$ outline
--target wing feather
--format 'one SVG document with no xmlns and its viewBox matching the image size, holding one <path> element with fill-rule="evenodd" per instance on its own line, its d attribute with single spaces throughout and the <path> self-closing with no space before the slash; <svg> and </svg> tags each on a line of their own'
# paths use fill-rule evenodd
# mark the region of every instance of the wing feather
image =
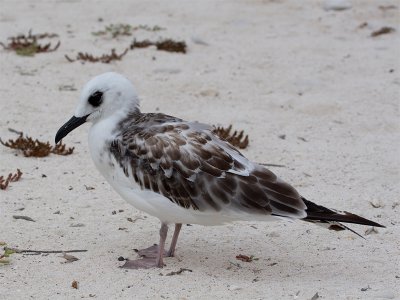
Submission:
<svg viewBox="0 0 400 300">
<path fill-rule="evenodd" d="M 299 218 L 306 217 L 304 201 L 293 187 L 281 180 L 273 173 L 263 167 L 249 161 L 234 147 L 214 134 L 209 126 L 198 123 L 189 123 L 173 117 L 161 114 L 142 114 L 129 122 L 125 121 L 121 126 L 122 132 L 111 144 L 110 150 L 123 169 L 126 175 L 132 174 L 135 181 L 144 189 L 150 189 L 155 192 L 163 195 L 171 201 L 184 208 L 205 211 L 234 210 L 266 215 L 271 214 Z"/>
</svg>

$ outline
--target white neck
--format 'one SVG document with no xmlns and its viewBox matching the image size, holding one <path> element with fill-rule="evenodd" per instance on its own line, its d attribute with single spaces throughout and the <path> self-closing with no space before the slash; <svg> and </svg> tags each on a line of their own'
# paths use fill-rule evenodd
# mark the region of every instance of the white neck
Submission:
<svg viewBox="0 0 400 300">
<path fill-rule="evenodd" d="M 102 118 L 94 121 L 89 131 L 88 140 L 89 138 L 89 147 L 92 158 L 97 167 L 101 169 L 101 165 L 105 158 L 104 156 L 108 149 L 110 142 L 116 138 L 117 129 L 121 121 L 128 116 L 129 112 L 128 110 L 120 110 L 106 118 Z"/>
</svg>

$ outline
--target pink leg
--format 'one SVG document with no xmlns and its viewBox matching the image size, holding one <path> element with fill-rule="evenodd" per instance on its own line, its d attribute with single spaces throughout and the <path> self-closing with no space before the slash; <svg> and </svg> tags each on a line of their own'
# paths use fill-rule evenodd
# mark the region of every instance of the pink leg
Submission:
<svg viewBox="0 0 400 300">
<path fill-rule="evenodd" d="M 160 234 L 160 239 L 158 255 L 156 262 L 157 267 L 161 268 L 164 266 L 163 262 L 165 243 L 168 231 L 168 226 L 166 223 L 162 223 L 161 225 Z"/>
<path fill-rule="evenodd" d="M 136 269 L 145 269 L 149 268 L 156 267 L 162 268 L 164 266 L 163 262 L 165 243 L 167 235 L 168 229 L 168 225 L 165 223 L 161 223 L 160 234 L 160 239 L 159 246 L 153 246 L 141 251 L 145 251 L 147 250 L 150 254 L 154 252 L 155 248 L 157 251 L 157 256 L 153 255 L 146 256 L 140 259 L 134 260 L 128 260 L 121 268 Z"/>
<path fill-rule="evenodd" d="M 175 228 L 173 236 L 171 243 L 170 248 L 167 254 L 168 257 L 173 257 L 175 254 L 175 249 L 177 242 L 178 238 L 182 225 L 183 224 L 178 223 L 176 225 L 175 223 Z"/>
<path fill-rule="evenodd" d="M 164 250 L 164 257 L 173 257 L 175 253 L 175 250 L 178 238 L 182 225 L 183 224 L 178 223 L 176 224 L 175 225 L 175 230 L 172 239 L 170 247 L 168 252 Z M 158 256 L 159 250 L 159 246 L 155 244 L 147 248 L 139 250 L 138 253 L 141 257 L 153 258 L 157 258 Z"/>
</svg>

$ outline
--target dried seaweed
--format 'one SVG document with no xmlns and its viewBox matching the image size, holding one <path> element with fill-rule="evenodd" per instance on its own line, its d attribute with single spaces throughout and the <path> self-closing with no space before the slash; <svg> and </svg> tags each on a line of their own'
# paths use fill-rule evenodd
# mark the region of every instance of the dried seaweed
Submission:
<svg viewBox="0 0 400 300">
<path fill-rule="evenodd" d="M 8 186 L 10 182 L 14 182 L 19 181 L 23 173 L 19 170 L 21 169 L 17 169 L 17 172 L 14 174 L 10 173 L 7 177 L 7 178 L 2 177 L 4 176 L 0 176 L 0 188 L 1 190 L 5 190 Z"/>
<path fill-rule="evenodd" d="M 10 258 L 9 260 L 10 255 L 14 254 L 15 252 L 11 250 L 6 247 L 7 244 L 4 242 L 0 242 L 0 246 L 6 246 L 3 248 L 4 252 L 2 253 L 0 253 L 0 266 L 3 265 L 10 264 Z"/>
<path fill-rule="evenodd" d="M 186 43 L 183 41 L 175 41 L 171 39 L 167 39 L 156 43 L 157 50 L 165 51 L 170 52 L 186 53 Z"/>
<path fill-rule="evenodd" d="M 71 287 L 75 289 L 78 289 L 78 281 L 74 280 L 73 280 L 71 284 Z"/>
<path fill-rule="evenodd" d="M 76 59 L 72 59 L 66 55 L 65 56 L 66 59 L 70 62 L 74 62 L 78 60 L 85 62 L 86 61 L 96 63 L 94 62 L 109 63 L 114 60 L 121 60 L 124 55 L 128 52 L 128 47 L 123 53 L 119 54 L 117 54 L 115 49 L 111 49 L 111 54 L 104 54 L 100 56 L 96 57 L 91 54 L 87 53 L 78 52 Z"/>
<path fill-rule="evenodd" d="M 51 38 L 58 37 L 58 35 L 53 33 L 34 34 L 33 35 L 31 29 L 27 35 L 20 35 L 13 37 L 8 37 L 9 43 L 6 45 L 0 41 L 0 45 L 7 50 L 15 51 L 17 55 L 26 56 L 33 56 L 37 53 L 50 52 L 56 51 L 61 44 L 59 40 L 56 45 L 52 47 L 51 43 L 43 44 L 39 44 L 38 40 L 47 38 Z"/>
<path fill-rule="evenodd" d="M 106 26 L 104 30 L 93 32 L 91 33 L 95 36 L 98 36 L 111 35 L 112 38 L 116 38 L 120 36 L 131 36 L 134 31 L 139 30 L 143 30 L 155 32 L 156 31 L 164 30 L 165 29 L 161 27 L 156 25 L 152 27 L 151 27 L 147 25 L 143 25 L 133 26 L 128 24 L 124 24 L 120 23 L 121 24 L 111 24 Z"/>
<path fill-rule="evenodd" d="M 189 272 L 194 272 L 190 269 L 184 268 L 179 268 L 181 269 L 177 271 L 173 271 L 166 274 L 165 276 L 170 276 L 179 275 L 186 271 Z"/>
<path fill-rule="evenodd" d="M 64 155 L 64 156 L 72 154 L 74 150 L 74 147 L 66 148 L 66 145 L 61 142 L 62 143 L 57 144 L 53 147 L 52 148 L 51 153 L 59 155 Z"/>
<path fill-rule="evenodd" d="M 49 142 L 42 142 L 37 139 L 33 139 L 27 136 L 24 137 L 23 133 L 21 132 L 18 138 L 14 140 L 11 139 L 7 142 L 3 142 L 0 138 L 0 143 L 5 146 L 17 150 L 21 150 L 25 157 L 43 157 L 47 156 L 51 153 L 59 155 L 69 155 L 73 153 L 75 147 L 67 148 L 65 144 L 60 143 L 52 147 Z"/>
<path fill-rule="evenodd" d="M 156 46 L 157 50 L 170 52 L 185 53 L 186 53 L 187 46 L 185 42 L 183 41 L 175 41 L 171 39 L 167 39 L 161 40 L 156 42 L 148 40 L 138 41 L 136 39 L 131 43 L 130 48 L 132 50 L 135 48 L 145 48 L 151 46 Z"/>
<path fill-rule="evenodd" d="M 155 45 L 155 43 L 148 40 L 140 41 L 136 41 L 136 39 L 135 39 L 130 46 L 130 49 L 133 50 L 135 48 L 144 48 Z"/>
<path fill-rule="evenodd" d="M 234 131 L 231 135 L 232 125 L 228 125 L 230 126 L 226 128 L 220 126 L 216 127 L 214 125 L 214 129 L 213 132 L 220 137 L 220 138 L 225 140 L 234 146 L 240 148 L 240 149 L 244 149 L 248 147 L 249 143 L 248 135 L 244 136 L 244 132 L 243 130 L 239 132 L 238 131 Z"/>
<path fill-rule="evenodd" d="M 22 132 L 16 140 L 11 139 L 7 142 L 3 142 L 0 138 L 0 143 L 7 147 L 14 149 L 21 150 L 26 157 L 34 156 L 35 157 L 42 157 L 47 156 L 49 155 L 51 151 L 51 147 L 49 143 L 45 143 L 41 142 L 38 140 L 33 140 L 32 138 L 28 137 L 24 137 Z"/>
<path fill-rule="evenodd" d="M 96 32 L 92 32 L 93 35 L 97 36 L 101 36 L 109 34 L 114 38 L 118 37 L 119 36 L 131 36 L 132 34 L 132 26 L 128 24 L 111 24 L 107 26 L 106 25 L 105 30 L 98 31 Z"/>
<path fill-rule="evenodd" d="M 395 32 L 395 29 L 394 28 L 385 26 L 378 30 L 371 33 L 371 37 L 375 37 L 380 35 L 387 34 Z"/>
<path fill-rule="evenodd" d="M 164 30 L 166 29 L 157 25 L 151 26 L 153 27 L 146 25 L 139 25 L 134 27 L 133 26 L 133 30 L 140 30 L 138 29 L 142 30 L 154 32 Z"/>
<path fill-rule="evenodd" d="M 255 260 L 258 260 L 258 258 L 257 258 L 252 255 L 250 256 L 240 254 L 236 256 L 236 259 L 244 262 L 251 262 Z"/>
</svg>

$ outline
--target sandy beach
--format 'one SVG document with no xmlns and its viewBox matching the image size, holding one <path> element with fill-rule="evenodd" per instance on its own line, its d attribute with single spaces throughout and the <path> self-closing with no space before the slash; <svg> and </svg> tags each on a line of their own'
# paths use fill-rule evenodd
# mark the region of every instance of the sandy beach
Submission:
<svg viewBox="0 0 400 300">
<path fill-rule="evenodd" d="M 250 145 L 241 152 L 254 162 L 284 165 L 268 168 L 294 186 L 305 198 L 327 207 L 353 212 L 387 226 L 377 229 L 355 225 L 350 227 L 364 236 L 365 240 L 348 231 L 334 232 L 303 222 L 258 222 L 236 223 L 218 227 L 184 226 L 177 247 L 177 257 L 165 259 L 164 269 L 128 270 L 118 268 L 124 263 L 117 258 L 136 258 L 135 250 L 158 242 L 159 220 L 137 210 L 122 199 L 96 170 L 89 153 L 87 140 L 88 124 L 80 127 L 63 140 L 68 147 L 74 147 L 73 154 L 65 156 L 53 154 L 44 157 L 26 157 L 19 151 L 0 145 L 0 177 L 21 170 L 22 177 L 0 192 L 0 246 L 29 250 L 88 250 L 69 254 L 79 259 L 70 263 L 61 253 L 12 253 L 0 267 L 0 299 L 365 299 L 400 299 L 400 174 L 400 124 L 399 120 L 400 80 L 399 1 L 335 1 L 350 4 L 343 11 L 326 5 L 334 1 L 249 0 L 245 1 L 84 1 L 80 0 L 38 1 L 0 1 L 0 41 L 6 46 L 9 38 L 32 30 L 33 34 L 54 33 L 59 36 L 40 39 L 39 43 L 61 44 L 54 52 L 23 56 L 0 46 L 0 138 L 5 141 L 19 137 L 10 128 L 53 145 L 57 129 L 72 116 L 82 87 L 91 77 L 107 71 L 117 71 L 132 80 L 140 96 L 142 112 L 160 112 L 213 125 L 232 126 L 249 134 Z M 75 59 L 79 51 L 99 56 L 114 49 L 118 55 L 134 41 L 170 39 L 187 43 L 187 53 L 174 53 L 158 50 L 154 47 L 130 50 L 120 59 L 109 63 L 69 62 L 65 56 Z M 112 24 L 129 24 L 128 33 L 114 36 L 104 29 Z M 251 262 L 236 260 L 239 254 L 255 257 Z M 12 216 L 25 216 L 35 220 L 17 219 Z"/>
</svg>

